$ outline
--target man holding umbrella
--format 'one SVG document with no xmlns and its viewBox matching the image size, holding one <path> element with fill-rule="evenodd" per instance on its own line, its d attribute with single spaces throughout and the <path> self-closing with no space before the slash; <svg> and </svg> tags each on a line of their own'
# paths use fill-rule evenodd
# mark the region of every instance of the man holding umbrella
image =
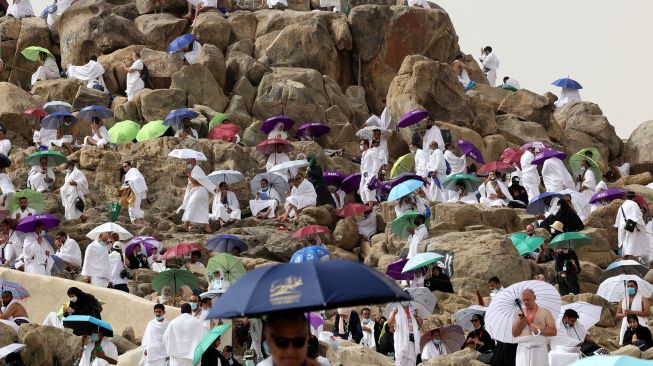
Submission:
<svg viewBox="0 0 653 366">
<path fill-rule="evenodd" d="M 88 337 L 89 341 L 82 348 L 83 353 L 78 366 L 95 366 L 114 365 L 118 365 L 118 351 L 115 345 L 111 341 L 106 338 L 102 332 L 93 333 Z"/>
<path fill-rule="evenodd" d="M 522 291 L 522 296 L 523 308 L 520 304 L 520 309 L 514 317 L 512 328 L 512 337 L 522 337 L 535 336 L 534 340 L 518 343 L 515 365 L 544 366 L 548 366 L 548 361 L 547 342 L 545 337 L 551 337 L 556 335 L 557 331 L 554 319 L 550 311 L 536 303 L 536 297 L 534 291 L 528 288 Z"/>
<path fill-rule="evenodd" d="M 102 232 L 97 239 L 87 246 L 85 253 L 81 275 L 84 276 L 84 281 L 93 285 L 104 288 L 109 287 L 111 279 L 111 267 L 108 249 L 110 234 L 107 232 Z"/>
<path fill-rule="evenodd" d="M 205 174 L 203 170 L 197 165 L 196 159 L 187 158 L 184 173 L 188 178 L 188 183 L 184 197 L 184 201 L 177 211 L 184 209 L 184 213 L 182 217 L 184 231 L 189 231 L 191 222 L 204 225 L 204 231 L 211 234 L 212 230 L 209 224 L 209 194 L 215 192 L 216 187 Z"/>
<path fill-rule="evenodd" d="M 36 221 L 34 224 L 34 230 L 25 237 L 23 251 L 23 258 L 25 265 L 25 272 L 49 276 L 53 264 L 53 260 L 50 256 L 54 251 L 50 244 L 45 237 L 46 233 L 46 226 L 44 222 L 40 221 Z"/>
<path fill-rule="evenodd" d="M 282 311 L 268 314 L 265 330 L 265 341 L 269 348 L 271 356 L 259 363 L 258 366 L 302 366 L 307 364 L 307 352 L 309 335 L 307 320 L 303 312 L 295 311 Z"/>
<path fill-rule="evenodd" d="M 48 166 L 48 156 L 42 156 L 39 160 L 39 165 L 32 167 L 28 175 L 28 179 L 27 184 L 28 188 L 30 188 L 39 192 L 42 192 L 50 188 L 54 182 L 55 176 L 53 168 Z"/>
</svg>

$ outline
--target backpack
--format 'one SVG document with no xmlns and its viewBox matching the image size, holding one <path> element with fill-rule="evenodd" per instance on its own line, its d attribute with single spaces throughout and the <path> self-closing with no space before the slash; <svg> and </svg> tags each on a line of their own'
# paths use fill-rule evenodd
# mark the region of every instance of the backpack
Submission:
<svg viewBox="0 0 653 366">
<path fill-rule="evenodd" d="M 144 81 L 147 81 L 149 78 L 149 70 L 145 64 L 143 62 L 143 67 L 140 73 L 140 79 Z"/>
</svg>

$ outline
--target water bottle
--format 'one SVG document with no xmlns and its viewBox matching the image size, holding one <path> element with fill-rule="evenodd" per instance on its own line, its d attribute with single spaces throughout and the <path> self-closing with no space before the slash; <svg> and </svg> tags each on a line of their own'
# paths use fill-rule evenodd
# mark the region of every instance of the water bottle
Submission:
<svg viewBox="0 0 653 366">
<path fill-rule="evenodd" d="M 338 350 L 338 342 L 335 336 L 330 336 L 329 341 L 330 346 L 334 352 L 337 352 Z"/>
</svg>

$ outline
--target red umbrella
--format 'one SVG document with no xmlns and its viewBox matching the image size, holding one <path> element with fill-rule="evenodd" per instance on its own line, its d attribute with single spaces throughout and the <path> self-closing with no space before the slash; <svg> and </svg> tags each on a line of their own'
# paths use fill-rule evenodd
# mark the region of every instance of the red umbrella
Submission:
<svg viewBox="0 0 653 366">
<path fill-rule="evenodd" d="M 325 233 L 330 233 L 330 231 L 327 227 L 319 225 L 309 225 L 304 227 L 303 227 L 292 234 L 291 238 L 298 239 L 304 238 L 309 236 L 314 235 Z"/>
<path fill-rule="evenodd" d="M 263 141 L 256 146 L 256 149 L 264 154 L 268 155 L 277 152 L 277 147 L 282 145 L 282 152 L 287 153 L 294 150 L 294 147 L 286 140 L 282 139 L 278 139 L 268 139 Z"/>
<path fill-rule="evenodd" d="M 207 135 L 207 139 L 213 140 L 232 141 L 235 137 L 240 131 L 240 127 L 234 124 L 228 123 L 217 125 L 212 129 L 211 129 Z"/>
<path fill-rule="evenodd" d="M 36 117 L 41 118 L 45 117 L 47 114 L 43 109 L 37 108 L 33 108 L 26 110 L 22 113 L 24 114 Z"/>
<path fill-rule="evenodd" d="M 649 209 L 647 201 L 643 198 L 643 197 L 639 195 L 634 195 L 636 196 L 632 199 L 641 207 L 639 208 L 644 208 L 648 213 Z"/>
<path fill-rule="evenodd" d="M 165 254 L 160 257 L 163 259 L 170 259 L 176 257 L 185 255 L 195 251 L 201 251 L 205 249 L 204 247 L 196 243 L 184 242 L 176 245 L 166 250 Z"/>
<path fill-rule="evenodd" d="M 496 162 L 491 162 L 480 167 L 477 171 L 477 175 L 486 175 L 492 172 L 499 172 L 503 174 L 513 172 L 517 169 L 510 164 L 502 161 L 494 161 Z"/>
<path fill-rule="evenodd" d="M 341 217 L 349 217 L 358 215 L 369 211 L 370 210 L 369 206 L 363 204 L 357 203 L 350 203 L 341 208 L 336 210 L 336 214 Z"/>
<path fill-rule="evenodd" d="M 521 169 L 520 163 L 520 159 L 524 152 L 519 148 L 514 147 L 510 147 L 505 149 L 502 153 L 500 157 L 501 161 L 508 164 L 517 164 Z"/>
</svg>

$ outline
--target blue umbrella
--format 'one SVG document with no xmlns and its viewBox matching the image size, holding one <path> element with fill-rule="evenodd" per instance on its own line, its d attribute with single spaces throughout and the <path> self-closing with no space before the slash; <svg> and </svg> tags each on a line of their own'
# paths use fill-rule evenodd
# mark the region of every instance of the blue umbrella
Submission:
<svg viewBox="0 0 653 366">
<path fill-rule="evenodd" d="M 63 124 L 69 125 L 77 123 L 77 118 L 68 112 L 55 112 L 48 115 L 41 120 L 41 127 L 47 129 L 56 129 L 60 128 Z M 70 118 L 68 122 L 65 121 L 66 117 Z"/>
<path fill-rule="evenodd" d="M 107 108 L 103 106 L 99 105 L 92 105 L 84 108 L 78 112 L 77 116 L 79 119 L 92 121 L 95 118 L 99 118 L 100 120 L 110 118 L 112 117 L 112 112 Z"/>
<path fill-rule="evenodd" d="M 610 264 L 604 271 L 601 276 L 600 281 L 603 281 L 611 277 L 623 274 L 630 275 L 635 275 L 643 278 L 647 273 L 649 269 L 637 261 L 633 260 L 619 260 Z"/>
<path fill-rule="evenodd" d="M 403 301 L 408 301 L 412 298 L 383 274 L 361 263 L 347 260 L 330 260 L 299 263 L 286 263 L 261 267 L 247 273 L 234 283 L 227 290 L 213 305 L 206 319 L 244 317 L 256 317 L 273 312 L 288 310 L 309 311 L 332 308 Z"/>
<path fill-rule="evenodd" d="M 532 201 L 528 205 L 527 209 L 527 213 L 532 214 L 538 214 L 546 212 L 546 208 L 544 200 L 549 197 L 555 197 L 562 198 L 563 196 L 562 194 L 553 192 L 544 192 L 534 197 Z"/>
<path fill-rule="evenodd" d="M 397 200 L 401 198 L 410 194 L 419 188 L 423 186 L 423 181 L 417 180 L 409 179 L 397 185 L 392 188 L 388 197 L 387 201 Z"/>
<path fill-rule="evenodd" d="M 238 236 L 229 234 L 222 234 L 210 238 L 207 242 L 207 248 L 217 252 L 224 253 L 230 253 L 233 248 L 236 247 L 240 248 L 240 252 L 246 251 L 248 248 L 247 244 L 241 239 Z"/>
<path fill-rule="evenodd" d="M 89 335 L 93 333 L 101 333 L 107 337 L 113 337 L 113 330 L 110 324 L 104 321 L 91 316 L 83 315 L 69 315 L 63 319 L 63 326 L 66 328 L 71 328 L 74 334 L 79 336 L 84 335 Z"/>
<path fill-rule="evenodd" d="M 315 245 L 313 246 L 306 247 L 299 250 L 293 254 L 290 260 L 290 263 L 301 263 L 311 261 L 318 261 L 324 259 L 322 258 L 328 259 L 329 251 L 324 247 L 320 245 Z"/>
<path fill-rule="evenodd" d="M 50 272 L 52 276 L 53 275 L 64 272 L 66 268 L 66 264 L 59 256 L 53 255 L 51 257 L 53 261 L 53 265 Z"/>
<path fill-rule="evenodd" d="M 198 113 L 188 108 L 183 108 L 185 109 L 180 109 L 171 111 L 166 117 L 163 124 L 167 126 L 173 126 L 182 124 L 182 120 L 187 118 L 192 119 L 198 116 Z"/>
<path fill-rule="evenodd" d="M 183 34 L 175 39 L 169 44 L 167 48 L 167 52 L 172 53 L 176 52 L 182 49 L 192 43 L 196 40 L 196 37 L 192 34 Z"/>
<path fill-rule="evenodd" d="M 562 88 L 573 89 L 583 89 L 579 82 L 576 81 L 568 77 L 566 78 L 559 79 L 553 82 L 552 81 L 552 85 L 557 86 Z"/>
</svg>

